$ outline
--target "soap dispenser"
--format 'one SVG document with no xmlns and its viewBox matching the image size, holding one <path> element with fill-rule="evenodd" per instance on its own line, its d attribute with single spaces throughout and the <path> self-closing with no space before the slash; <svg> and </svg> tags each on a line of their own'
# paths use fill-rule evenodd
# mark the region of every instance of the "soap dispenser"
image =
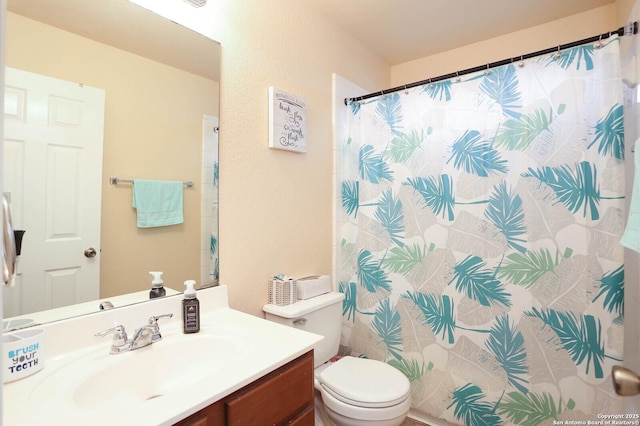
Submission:
<svg viewBox="0 0 640 426">
<path fill-rule="evenodd" d="M 149 295 L 150 299 L 161 297 L 166 295 L 166 291 L 163 286 L 163 282 L 162 277 L 163 272 L 157 271 L 152 271 L 148 273 L 153 276 L 152 285 Z"/>
<path fill-rule="evenodd" d="M 193 280 L 187 280 L 184 284 L 187 288 L 184 292 L 184 299 L 182 300 L 183 322 L 183 331 L 185 334 L 196 333 L 200 330 L 200 320 L 199 301 L 196 296 L 196 290 L 194 289 L 195 281 Z"/>
</svg>

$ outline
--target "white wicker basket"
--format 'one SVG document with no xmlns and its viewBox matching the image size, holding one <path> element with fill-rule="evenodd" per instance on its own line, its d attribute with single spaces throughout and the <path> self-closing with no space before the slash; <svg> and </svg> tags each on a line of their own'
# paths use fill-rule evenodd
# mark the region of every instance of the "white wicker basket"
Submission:
<svg viewBox="0 0 640 426">
<path fill-rule="evenodd" d="M 282 306 L 291 304 L 297 302 L 297 281 L 294 279 L 284 280 L 280 280 L 276 278 L 273 278 L 268 281 L 268 302 L 275 305 Z"/>
</svg>

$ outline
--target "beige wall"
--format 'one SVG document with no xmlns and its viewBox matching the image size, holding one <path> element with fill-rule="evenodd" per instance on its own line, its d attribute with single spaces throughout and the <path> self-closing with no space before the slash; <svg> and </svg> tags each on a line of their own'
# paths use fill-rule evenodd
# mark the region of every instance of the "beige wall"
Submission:
<svg viewBox="0 0 640 426">
<path fill-rule="evenodd" d="M 616 8 L 616 25 L 619 27 L 624 25 L 637 19 L 637 13 L 638 11 L 636 6 L 638 2 L 637 0 L 616 0 L 615 4 Z M 634 12 L 634 8 L 636 9 Z"/>
<path fill-rule="evenodd" d="M 518 56 L 586 38 L 615 29 L 622 25 L 616 25 L 616 10 L 615 3 L 586 12 L 538 26 L 525 29 L 503 36 L 482 41 L 456 49 L 394 66 L 391 70 L 391 86 L 398 86 L 471 68 L 484 64 Z"/>
<path fill-rule="evenodd" d="M 309 9 L 302 2 L 287 0 L 219 0 L 219 12 L 214 21 L 216 37 L 222 44 L 220 162 L 220 267 L 222 284 L 228 285 L 231 307 L 262 317 L 262 305 L 267 302 L 266 282 L 269 277 L 282 272 L 298 277 L 315 273 L 330 274 L 332 267 L 332 176 L 333 172 L 332 119 L 332 73 L 337 73 L 368 88 L 385 87 L 389 82 L 389 68 L 342 30 Z M 308 152 L 302 154 L 268 149 L 268 87 L 272 85 L 307 99 L 307 122 Z"/>
<path fill-rule="evenodd" d="M 165 284 L 181 291 L 184 279 L 200 278 L 200 186 L 185 190 L 184 203 L 185 223 L 165 228 L 137 229 L 135 223 L 135 211 L 131 206 L 131 187 L 108 185 L 109 177 L 200 181 L 201 172 L 202 132 L 201 122 L 203 114 L 218 115 L 218 83 L 71 34 L 10 13 L 8 15 L 6 65 L 104 89 L 106 93 L 102 220 L 101 298 L 150 288 L 149 270 L 165 270 Z"/>
</svg>

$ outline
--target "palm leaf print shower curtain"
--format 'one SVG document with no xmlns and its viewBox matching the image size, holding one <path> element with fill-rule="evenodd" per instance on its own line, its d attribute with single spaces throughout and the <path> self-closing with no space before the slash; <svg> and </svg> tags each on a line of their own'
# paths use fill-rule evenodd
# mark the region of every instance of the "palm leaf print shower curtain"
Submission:
<svg viewBox="0 0 640 426">
<path fill-rule="evenodd" d="M 602 46 L 587 45 L 447 81 L 442 81 L 349 104 L 347 137 L 338 148 L 338 177 L 342 206 L 337 221 L 339 239 L 337 281 L 343 294 L 343 326 L 353 353 L 384 361 L 404 372 L 411 381 L 412 409 L 457 425 L 550 424 L 552 420 L 597 420 L 597 416 L 622 412 L 622 399 L 614 395 L 610 377 L 611 367 L 622 360 L 623 312 L 623 248 L 618 244 L 624 225 L 623 105 L 618 38 L 614 37 Z"/>
</svg>

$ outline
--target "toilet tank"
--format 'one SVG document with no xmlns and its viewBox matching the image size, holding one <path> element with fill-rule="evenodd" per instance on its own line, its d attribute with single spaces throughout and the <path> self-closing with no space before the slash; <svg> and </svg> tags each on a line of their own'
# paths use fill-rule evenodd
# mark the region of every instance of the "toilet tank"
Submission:
<svg viewBox="0 0 640 426">
<path fill-rule="evenodd" d="M 344 294 L 337 292 L 331 292 L 288 305 L 282 306 L 270 304 L 264 305 L 265 319 L 306 331 L 324 336 L 324 340 L 314 345 L 314 363 L 316 367 L 327 361 L 338 353 L 341 333 L 342 311 L 342 302 Z"/>
</svg>

